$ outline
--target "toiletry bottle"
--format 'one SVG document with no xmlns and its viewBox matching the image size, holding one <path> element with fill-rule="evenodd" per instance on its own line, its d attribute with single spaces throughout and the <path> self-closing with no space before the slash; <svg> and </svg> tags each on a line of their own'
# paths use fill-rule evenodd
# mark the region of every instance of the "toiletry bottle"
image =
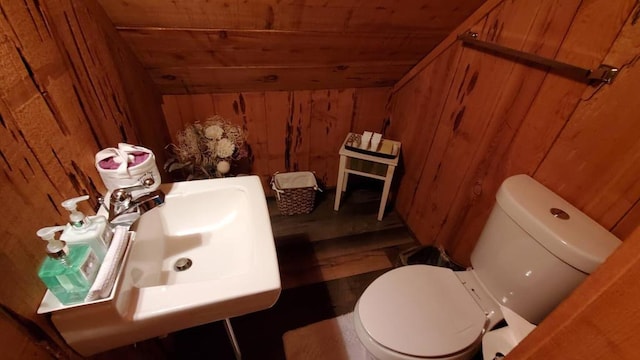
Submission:
<svg viewBox="0 0 640 360">
<path fill-rule="evenodd" d="M 77 202 L 88 200 L 89 196 L 87 195 L 66 200 L 61 205 L 70 212 L 69 221 L 60 239 L 70 244 L 86 244 L 90 246 L 101 261 L 104 259 L 112 237 L 112 232 L 105 217 L 96 215 L 89 217 L 77 210 Z"/>
<path fill-rule="evenodd" d="M 48 227 L 38 230 L 37 235 L 47 242 L 47 252 L 48 256 L 42 264 L 39 270 L 38 275 L 51 292 L 57 297 L 60 302 L 66 305 L 83 302 L 96 276 L 100 266 L 100 261 L 89 245 L 84 244 L 72 245 L 68 246 L 64 241 L 55 239 L 55 233 L 64 230 L 65 226 L 56 226 L 54 227 Z"/>
</svg>

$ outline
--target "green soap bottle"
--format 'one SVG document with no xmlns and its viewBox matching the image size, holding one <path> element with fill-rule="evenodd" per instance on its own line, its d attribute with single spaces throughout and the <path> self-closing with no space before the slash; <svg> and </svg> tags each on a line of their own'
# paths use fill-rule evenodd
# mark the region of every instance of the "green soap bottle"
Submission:
<svg viewBox="0 0 640 360">
<path fill-rule="evenodd" d="M 89 245 L 83 244 L 67 246 L 65 242 L 60 240 L 55 239 L 55 233 L 64 230 L 64 226 L 41 228 L 37 233 L 43 240 L 48 241 L 47 250 L 48 256 L 40 267 L 38 274 L 41 279 L 48 288 L 58 299 L 63 304 L 68 305 L 83 302 L 90 289 L 99 269 L 100 263 L 98 258 L 95 253 Z"/>
</svg>

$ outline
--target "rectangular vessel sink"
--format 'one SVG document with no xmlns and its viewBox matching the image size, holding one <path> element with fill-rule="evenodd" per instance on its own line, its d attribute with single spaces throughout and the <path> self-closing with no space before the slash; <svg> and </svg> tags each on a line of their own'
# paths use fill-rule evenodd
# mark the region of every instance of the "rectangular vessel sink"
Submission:
<svg viewBox="0 0 640 360">
<path fill-rule="evenodd" d="M 159 187 L 166 193 L 165 204 L 144 214 L 133 227 L 136 237 L 125 270 L 125 278 L 131 282 L 137 302 L 133 305 L 132 316 L 134 320 L 156 317 L 160 315 L 218 306 L 225 308 L 215 310 L 234 316 L 248 312 L 231 303 L 223 306 L 223 302 L 281 289 L 279 271 L 269 216 L 262 186 L 257 176 L 242 177 L 163 184 Z M 252 306 L 264 308 L 271 306 L 276 299 L 270 299 L 265 303 Z"/>
</svg>

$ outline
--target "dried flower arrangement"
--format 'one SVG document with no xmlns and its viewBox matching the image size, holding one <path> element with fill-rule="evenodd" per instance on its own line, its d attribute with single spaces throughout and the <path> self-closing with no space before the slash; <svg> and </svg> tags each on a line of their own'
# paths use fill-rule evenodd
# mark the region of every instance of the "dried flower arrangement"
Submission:
<svg viewBox="0 0 640 360">
<path fill-rule="evenodd" d="M 207 119 L 203 123 L 198 122 L 188 125 L 182 131 L 177 134 L 177 144 L 169 144 L 167 148 L 170 154 L 169 158 L 164 167 L 167 172 L 181 171 L 187 174 L 186 180 L 217 177 L 222 177 L 230 171 L 231 161 L 243 159 L 248 155 L 245 145 L 245 134 L 240 126 L 232 124 L 221 116 L 216 115 Z"/>
</svg>

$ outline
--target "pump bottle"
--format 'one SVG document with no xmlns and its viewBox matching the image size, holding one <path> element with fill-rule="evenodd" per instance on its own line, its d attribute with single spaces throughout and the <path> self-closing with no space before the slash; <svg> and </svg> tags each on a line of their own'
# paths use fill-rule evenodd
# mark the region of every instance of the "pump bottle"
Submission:
<svg viewBox="0 0 640 360">
<path fill-rule="evenodd" d="M 56 226 L 43 228 L 37 231 L 37 235 L 47 242 L 47 252 L 48 256 L 41 265 L 38 274 L 43 282 L 62 304 L 68 305 L 82 302 L 88 293 L 100 267 L 101 263 L 91 247 L 86 244 L 67 245 L 64 241 L 55 238 L 55 233 L 64 230 L 65 226 Z"/>
<path fill-rule="evenodd" d="M 65 228 L 61 238 L 63 240 L 70 244 L 87 244 L 92 248 L 98 258 L 102 261 L 106 253 L 112 237 L 112 232 L 108 225 L 107 219 L 103 216 L 98 215 L 89 217 L 77 210 L 77 204 L 81 201 L 89 200 L 88 194 L 83 196 L 65 200 L 61 205 L 70 212 L 69 217 L 69 222 Z"/>
</svg>

